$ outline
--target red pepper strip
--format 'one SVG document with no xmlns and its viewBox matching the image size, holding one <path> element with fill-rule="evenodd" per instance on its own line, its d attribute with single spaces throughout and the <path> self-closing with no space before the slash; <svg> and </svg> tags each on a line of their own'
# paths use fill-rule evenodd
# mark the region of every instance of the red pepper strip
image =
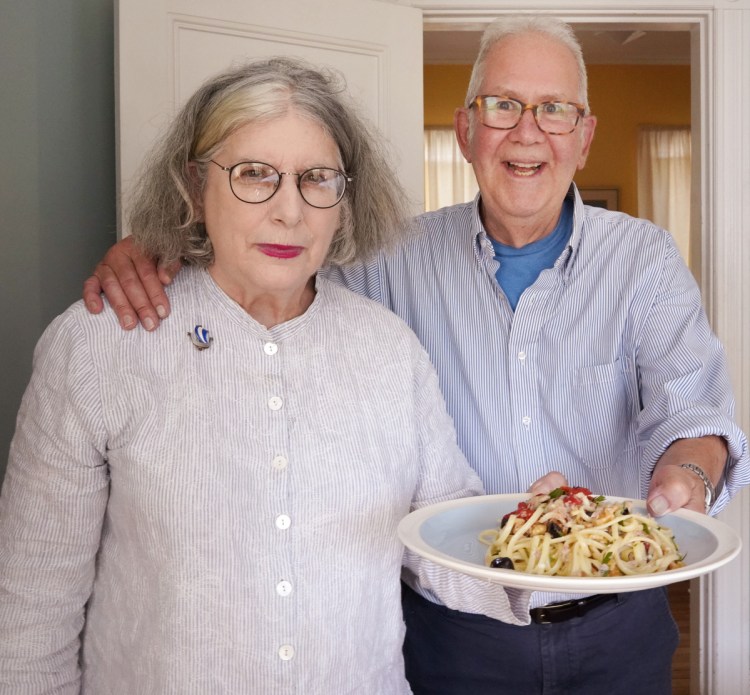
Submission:
<svg viewBox="0 0 750 695">
<path fill-rule="evenodd" d="M 518 518 L 522 520 L 528 520 L 533 513 L 533 511 L 526 502 L 520 502 L 514 512 L 504 515 L 502 519 L 502 524 L 504 525 L 509 517 L 513 514 Z"/>
<path fill-rule="evenodd" d="M 590 498 L 593 494 L 588 488 L 576 486 L 577 487 L 561 486 L 561 488 L 566 494 L 564 498 L 564 503 L 579 505 L 583 502 L 578 495 L 578 493 L 583 493 Z"/>
</svg>

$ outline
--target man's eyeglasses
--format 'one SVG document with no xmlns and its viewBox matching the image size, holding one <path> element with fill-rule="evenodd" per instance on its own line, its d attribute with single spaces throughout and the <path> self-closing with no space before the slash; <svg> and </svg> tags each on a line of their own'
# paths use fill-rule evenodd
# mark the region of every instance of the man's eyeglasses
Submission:
<svg viewBox="0 0 750 695">
<path fill-rule="evenodd" d="M 337 169 L 321 167 L 308 169 L 300 173 L 290 172 L 279 172 L 274 166 L 260 162 L 240 162 L 228 167 L 223 166 L 214 160 L 209 160 L 228 173 L 230 186 L 234 195 L 243 202 L 253 204 L 263 203 L 271 198 L 279 188 L 282 175 L 297 176 L 297 187 L 304 201 L 313 207 L 323 209 L 333 207 L 341 201 L 345 192 L 347 183 L 353 180 Z"/>
<path fill-rule="evenodd" d="M 525 104 L 518 100 L 506 97 L 484 95 L 475 97 L 469 107 L 477 108 L 481 123 L 488 127 L 505 130 L 512 129 L 518 125 L 525 111 L 530 110 L 533 115 L 539 129 L 548 134 L 567 134 L 573 131 L 579 122 L 585 115 L 585 107 L 581 104 L 569 102 L 545 102 L 538 104 Z"/>
</svg>

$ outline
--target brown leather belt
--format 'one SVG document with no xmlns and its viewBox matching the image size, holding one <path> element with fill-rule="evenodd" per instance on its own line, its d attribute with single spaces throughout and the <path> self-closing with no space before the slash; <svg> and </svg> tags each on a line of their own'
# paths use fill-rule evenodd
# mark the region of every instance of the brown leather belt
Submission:
<svg viewBox="0 0 750 695">
<path fill-rule="evenodd" d="M 595 608 L 603 604 L 617 599 L 617 594 L 600 594 L 579 599 L 546 605 L 531 609 L 530 613 L 532 621 L 537 624 L 543 624 L 558 623 L 566 621 L 576 617 L 582 617 Z"/>
</svg>

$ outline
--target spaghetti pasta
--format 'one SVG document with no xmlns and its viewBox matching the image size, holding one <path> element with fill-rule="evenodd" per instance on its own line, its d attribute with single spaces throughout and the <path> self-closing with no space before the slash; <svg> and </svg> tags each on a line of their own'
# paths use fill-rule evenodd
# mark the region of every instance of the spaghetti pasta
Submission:
<svg viewBox="0 0 750 695">
<path fill-rule="evenodd" d="M 483 530 L 478 539 L 488 546 L 484 562 L 491 567 L 505 568 L 543 575 L 576 576 L 618 576 L 653 573 L 684 566 L 683 560 L 671 530 L 659 524 L 654 518 L 631 511 L 632 502 L 606 502 L 605 496 L 595 496 L 586 488 L 564 486 L 545 494 L 538 494 L 519 504 L 515 511 L 505 515 L 497 528 Z"/>
</svg>

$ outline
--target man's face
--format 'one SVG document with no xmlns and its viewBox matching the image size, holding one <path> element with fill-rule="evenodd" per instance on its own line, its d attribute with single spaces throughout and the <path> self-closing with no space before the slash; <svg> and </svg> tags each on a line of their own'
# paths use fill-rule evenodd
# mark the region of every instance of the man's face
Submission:
<svg viewBox="0 0 750 695">
<path fill-rule="evenodd" d="M 475 110 L 458 109 L 455 124 L 458 141 L 465 158 L 472 163 L 479 185 L 482 201 L 482 219 L 489 234 L 498 240 L 517 246 L 539 239 L 552 231 L 558 219 L 564 198 L 576 171 L 584 166 L 596 125 L 593 115 L 581 119 L 573 132 L 565 135 L 551 135 L 539 130 L 531 112 L 525 112 L 518 125 L 510 130 L 493 129 L 482 125 Z M 496 45 L 488 55 L 480 94 L 510 97 L 531 104 L 549 101 L 580 102 L 577 63 L 567 47 L 544 35 L 535 33 L 508 37 Z M 469 133 L 470 119 L 474 119 L 471 137 Z"/>
</svg>

